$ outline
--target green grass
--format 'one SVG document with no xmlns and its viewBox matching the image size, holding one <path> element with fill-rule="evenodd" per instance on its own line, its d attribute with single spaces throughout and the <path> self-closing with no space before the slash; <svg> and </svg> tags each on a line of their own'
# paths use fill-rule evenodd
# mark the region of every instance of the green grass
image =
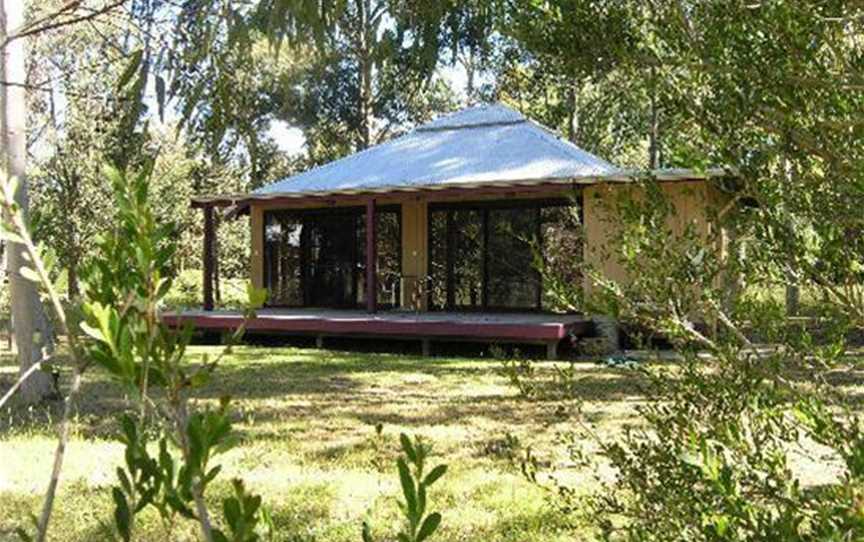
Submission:
<svg viewBox="0 0 864 542">
<path fill-rule="evenodd" d="M 230 478 L 241 477 L 265 498 L 284 540 L 358 541 L 362 520 L 368 520 L 380 536 L 394 532 L 399 522 L 397 503 L 399 488 L 394 466 L 400 432 L 421 435 L 434 443 L 434 462 L 448 462 L 451 470 L 431 491 L 432 509 L 443 511 L 444 520 L 437 541 L 570 541 L 581 532 L 572 528 L 572 520 L 549 505 L 543 490 L 522 478 L 508 434 L 539 451 L 541 460 L 567 472 L 565 450 L 554 441 L 556 433 L 573 427 L 573 420 L 553 402 L 521 400 L 496 361 L 409 357 L 396 355 L 344 353 L 319 350 L 243 346 L 228 357 L 215 382 L 198 398 L 201 403 L 215 403 L 221 395 L 232 395 L 241 444 L 219 458 L 225 470 L 210 495 L 215 510 Z M 94 372 L 88 375 L 76 409 L 73 438 L 69 446 L 50 539 L 61 541 L 105 539 L 104 525 L 111 522 L 110 486 L 122 456 L 121 446 L 112 441 L 119 412 L 131 406 L 117 387 Z M 11 530 L 27 522 L 28 513 L 37 513 L 48 475 L 55 443 L 51 425 L 59 416 L 59 404 L 46 408 L 10 408 L 0 414 L 0 539 L 11 537 Z M 587 364 L 581 367 L 579 393 L 586 415 L 605 436 L 619 430 L 631 419 L 634 406 L 641 398 L 635 381 L 624 373 Z M 139 521 L 139 540 L 167 540 L 156 517 L 148 513 Z M 7 355 L 0 366 L 0 390 L 12 382 L 15 371 Z M 174 533 L 172 540 L 196 540 L 195 526 L 183 524 Z M 194 347 L 190 358 L 218 351 L 216 347 Z M 376 446 L 374 425 L 383 423 L 383 442 Z M 539 370 L 551 372 L 551 365 L 542 363 Z"/>
</svg>

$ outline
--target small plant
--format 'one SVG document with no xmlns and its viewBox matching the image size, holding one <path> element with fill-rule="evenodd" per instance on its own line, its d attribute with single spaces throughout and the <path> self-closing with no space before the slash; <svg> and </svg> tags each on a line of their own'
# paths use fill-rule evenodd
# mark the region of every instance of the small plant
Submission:
<svg viewBox="0 0 864 542">
<path fill-rule="evenodd" d="M 50 278 L 51 262 L 31 239 L 22 215 L 13 204 L 14 183 L 5 185 L 2 200 L 10 220 L 6 230 L 27 248 L 29 264 L 26 277 L 36 282 L 53 307 L 73 361 L 73 381 L 65 401 L 51 481 L 36 526 L 35 540 L 45 541 L 71 424 L 72 403 L 80 388 L 84 371 L 92 367 L 105 372 L 135 400 L 135 412 L 122 415 L 119 439 L 125 447 L 125 465 L 117 470 L 118 483 L 111 491 L 114 504 L 114 528 L 122 541 L 133 539 L 136 515 L 148 507 L 157 509 L 169 539 L 177 516 L 198 522 L 204 541 L 225 540 L 248 542 L 258 540 L 249 529 L 264 521 L 259 499 L 235 488 L 235 495 L 224 507 L 230 538 L 217 529 L 206 505 L 205 490 L 222 470 L 211 461 L 237 441 L 231 427 L 227 398 L 215 409 L 196 409 L 190 395 L 211 381 L 222 358 L 206 359 L 199 365 L 189 365 L 186 354 L 192 330 L 177 331 L 163 324 L 158 312 L 171 285 L 171 263 L 175 248 L 173 226 L 157 223 L 148 192 L 153 165 L 147 164 L 133 175 L 109 166 L 103 172 L 112 185 L 117 211 L 115 228 L 103 234 L 93 258 L 82 267 L 81 322 L 71 323 Z M 263 303 L 267 292 L 249 287 L 248 317 Z M 158 432 L 158 455 L 153 457 L 147 445 L 152 431 Z M 238 340 L 244 331 L 242 325 L 232 339 Z M 31 537 L 22 529 L 17 533 L 25 540 Z M 154 387 L 164 393 L 151 394 Z"/>
<path fill-rule="evenodd" d="M 443 516 L 437 512 L 427 514 L 427 490 L 446 473 L 447 466 L 442 464 L 425 473 L 426 461 L 431 453 L 431 446 L 418 437 L 412 441 L 406 434 L 400 434 L 400 442 L 403 455 L 398 458 L 397 465 L 403 496 L 403 500 L 399 502 L 400 509 L 406 521 L 406 526 L 397 536 L 398 542 L 422 542 L 430 538 L 436 531 L 440 525 Z M 364 522 L 362 533 L 362 542 L 375 542 L 368 523 Z"/>
<path fill-rule="evenodd" d="M 512 385 L 518 390 L 520 397 L 531 400 L 536 399 L 539 391 L 539 385 L 537 381 L 538 374 L 530 360 L 524 358 L 520 359 L 518 351 L 514 352 L 514 356 L 508 356 L 503 349 L 496 345 L 491 348 L 490 352 L 493 358 L 502 360 L 502 369 L 504 374 Z"/>
<path fill-rule="evenodd" d="M 375 434 L 370 439 L 370 445 L 372 453 L 372 457 L 370 462 L 373 468 L 378 472 L 383 472 L 388 461 L 387 444 L 387 440 L 384 435 L 383 431 L 384 427 L 382 423 L 377 423 L 374 428 Z"/>
<path fill-rule="evenodd" d="M 223 514 L 229 529 L 229 535 L 218 529 L 213 532 L 215 542 L 259 542 L 265 540 L 272 540 L 274 536 L 274 527 L 269 511 L 262 507 L 262 501 L 260 496 L 249 494 L 241 480 L 236 479 L 232 481 L 234 495 L 223 500 Z"/>
<path fill-rule="evenodd" d="M 509 461 L 514 462 L 518 456 L 519 452 L 522 448 L 522 444 L 519 438 L 508 431 L 502 438 L 494 439 L 485 443 L 481 450 L 484 455 Z"/>
</svg>

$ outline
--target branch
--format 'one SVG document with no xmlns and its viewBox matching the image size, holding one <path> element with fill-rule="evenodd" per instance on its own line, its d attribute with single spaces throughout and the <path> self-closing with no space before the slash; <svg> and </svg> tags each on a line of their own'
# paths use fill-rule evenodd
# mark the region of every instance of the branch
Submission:
<svg viewBox="0 0 864 542">
<path fill-rule="evenodd" d="M 102 100 L 103 97 L 94 95 L 61 89 L 56 89 L 42 85 L 29 84 L 0 80 L 0 86 L 14 87 L 23 88 L 29 91 L 51 92 L 56 90 L 58 92 L 67 96 L 71 96 L 77 98 L 92 100 Z"/>
<path fill-rule="evenodd" d="M 14 40 L 42 33 L 51 30 L 93 19 L 109 12 L 118 7 L 122 6 L 128 0 L 116 0 L 116 1 L 84 15 L 58 21 L 46 22 L 40 26 L 36 26 L 26 27 L 6 37 L 0 46 L 0 49 L 4 49 Z M 72 2 L 51 16 L 46 17 L 47 21 L 51 21 L 65 12 L 78 7 L 81 0 Z"/>
<path fill-rule="evenodd" d="M 32 364 L 24 374 L 19 377 L 19 378 L 0 400 L 0 409 L 11 398 L 14 393 L 33 373 L 42 368 L 42 364 L 50 360 L 50 357 L 40 362 Z"/>
</svg>

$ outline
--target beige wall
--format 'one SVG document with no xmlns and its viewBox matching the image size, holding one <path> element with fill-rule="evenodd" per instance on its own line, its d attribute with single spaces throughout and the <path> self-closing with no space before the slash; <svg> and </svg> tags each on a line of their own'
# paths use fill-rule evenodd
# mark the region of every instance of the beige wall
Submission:
<svg viewBox="0 0 864 542">
<path fill-rule="evenodd" d="M 263 288 L 264 284 L 263 264 L 264 252 L 264 237 L 263 232 L 264 226 L 263 211 L 260 206 L 252 205 L 250 208 L 250 223 L 252 248 L 250 262 L 251 282 L 255 288 Z"/>
<path fill-rule="evenodd" d="M 400 303 L 403 308 L 409 308 L 419 310 L 427 310 L 427 298 L 421 287 L 427 274 L 428 234 L 427 203 L 423 201 L 412 201 L 402 203 L 402 271 L 401 298 Z"/>
<path fill-rule="evenodd" d="M 585 261 L 589 267 L 602 273 L 605 277 L 620 282 L 627 282 L 627 274 L 618 261 L 612 239 L 616 235 L 618 220 L 613 210 L 618 197 L 630 197 L 638 199 L 645 196 L 642 189 L 629 185 L 605 183 L 586 187 L 584 193 L 584 223 L 586 240 Z M 708 239 L 712 228 L 711 209 L 721 202 L 719 193 L 710 187 L 708 182 L 703 180 L 675 181 L 660 182 L 661 189 L 676 211 L 667 219 L 667 228 L 675 235 L 682 235 L 687 227 L 692 224 L 696 231 Z M 590 291 L 591 286 L 590 278 L 586 277 L 585 291 Z"/>
</svg>

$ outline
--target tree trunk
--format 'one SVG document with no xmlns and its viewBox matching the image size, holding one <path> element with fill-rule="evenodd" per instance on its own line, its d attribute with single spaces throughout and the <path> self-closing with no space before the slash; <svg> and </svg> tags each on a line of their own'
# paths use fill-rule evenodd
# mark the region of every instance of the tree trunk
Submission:
<svg viewBox="0 0 864 542">
<path fill-rule="evenodd" d="M 574 80 L 569 86 L 570 115 L 568 121 L 568 138 L 570 142 L 576 144 L 579 138 L 580 122 L 580 113 L 578 80 Z"/>
<path fill-rule="evenodd" d="M 651 72 L 650 105 L 650 133 L 648 165 L 649 169 L 653 170 L 660 167 L 659 152 L 660 152 L 659 133 L 659 125 L 656 95 L 656 70 L 652 65 Z"/>
<path fill-rule="evenodd" d="M 15 198 L 23 213 L 27 213 L 29 202 L 26 179 L 26 129 L 25 44 L 23 39 L 16 39 L 7 44 L 2 53 L 2 79 L 8 84 L 0 86 L 0 101 L 2 105 L 2 118 L 0 122 L 0 141 L 3 147 L 4 177 L 17 179 L 18 187 Z M 33 365 L 41 361 L 52 345 L 50 327 L 34 284 L 21 276 L 20 269 L 25 266 L 22 244 L 8 242 L 8 266 L 12 321 L 21 375 Z M 24 3 L 20 0 L 0 0 L 0 39 L 4 40 L 9 33 L 24 23 Z M 52 379 L 49 373 L 37 370 L 21 386 L 21 396 L 25 402 L 36 402 L 49 396 L 52 391 Z"/>
<path fill-rule="evenodd" d="M 466 105 L 470 106 L 474 105 L 476 92 L 475 85 L 475 77 L 477 66 L 476 67 L 477 61 L 473 48 L 469 48 L 469 52 L 461 57 L 461 61 L 466 73 L 466 84 L 465 88 L 466 96 Z"/>
<path fill-rule="evenodd" d="M 78 280 L 78 274 L 77 267 L 78 269 L 77 257 L 73 257 L 73 259 L 69 262 L 67 270 L 67 295 L 70 300 L 76 299 L 80 295 L 80 290 Z"/>
<path fill-rule="evenodd" d="M 370 22 L 371 8 L 370 0 L 357 0 L 359 33 L 358 48 L 359 87 L 360 139 L 358 149 L 367 149 L 372 143 L 372 64 L 370 42 L 374 37 L 370 36 L 371 20 Z"/>
</svg>

